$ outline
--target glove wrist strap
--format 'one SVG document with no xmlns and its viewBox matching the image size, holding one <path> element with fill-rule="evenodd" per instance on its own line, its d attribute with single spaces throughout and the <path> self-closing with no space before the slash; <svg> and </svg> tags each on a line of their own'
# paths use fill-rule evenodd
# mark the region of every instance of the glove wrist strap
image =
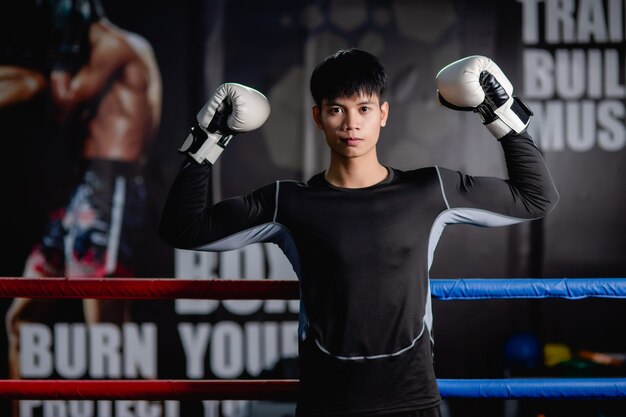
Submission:
<svg viewBox="0 0 626 417">
<path fill-rule="evenodd" d="M 517 97 L 513 97 L 505 103 L 505 104 L 494 111 L 496 118 L 492 120 L 484 120 L 484 123 L 488 130 L 498 139 L 512 132 L 521 133 L 527 128 L 533 113 L 525 104 L 522 100 Z"/>
<path fill-rule="evenodd" d="M 206 161 L 212 165 L 214 164 L 230 141 L 234 135 L 221 135 L 217 133 L 212 133 L 199 125 L 192 126 L 192 130 L 177 151 L 188 155 L 196 162 L 200 164 Z"/>
</svg>

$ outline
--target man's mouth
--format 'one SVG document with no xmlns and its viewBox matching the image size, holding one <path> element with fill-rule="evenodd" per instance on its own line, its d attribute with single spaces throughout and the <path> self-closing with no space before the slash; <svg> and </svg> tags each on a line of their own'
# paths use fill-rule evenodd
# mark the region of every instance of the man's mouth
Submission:
<svg viewBox="0 0 626 417">
<path fill-rule="evenodd" d="M 348 138 L 341 138 L 341 142 L 346 145 L 349 146 L 355 146 L 359 144 L 359 143 L 363 141 L 363 139 L 355 137 L 350 137 Z"/>
</svg>

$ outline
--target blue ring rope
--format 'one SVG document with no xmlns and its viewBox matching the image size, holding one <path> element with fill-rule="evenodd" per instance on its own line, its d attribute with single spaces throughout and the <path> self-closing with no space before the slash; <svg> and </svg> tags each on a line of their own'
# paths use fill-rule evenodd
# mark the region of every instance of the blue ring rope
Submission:
<svg viewBox="0 0 626 417">
<path fill-rule="evenodd" d="M 603 298 L 626 298 L 626 278 L 550 278 L 546 279 L 522 278 L 505 279 L 496 278 L 492 279 L 431 279 L 431 293 L 434 298 L 441 300 L 466 300 L 489 299 L 528 299 L 561 298 L 573 300 L 596 297 Z"/>
<path fill-rule="evenodd" d="M 626 398 L 626 378 L 526 378 L 522 379 L 437 379 L 441 397 L 484 398 L 531 398 L 554 399 L 605 399 Z"/>
</svg>

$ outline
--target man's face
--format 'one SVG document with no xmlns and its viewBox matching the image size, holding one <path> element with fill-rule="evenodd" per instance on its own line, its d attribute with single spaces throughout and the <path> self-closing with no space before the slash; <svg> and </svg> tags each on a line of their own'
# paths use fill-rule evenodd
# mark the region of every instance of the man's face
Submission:
<svg viewBox="0 0 626 417">
<path fill-rule="evenodd" d="M 313 106 L 313 117 L 318 128 L 323 131 L 331 152 L 338 156 L 346 158 L 357 158 L 375 151 L 381 128 L 386 124 L 388 112 L 388 102 L 380 103 L 379 98 L 376 94 L 369 95 L 361 93 L 352 97 L 342 97 L 331 100 L 324 99 L 321 107 Z"/>
</svg>

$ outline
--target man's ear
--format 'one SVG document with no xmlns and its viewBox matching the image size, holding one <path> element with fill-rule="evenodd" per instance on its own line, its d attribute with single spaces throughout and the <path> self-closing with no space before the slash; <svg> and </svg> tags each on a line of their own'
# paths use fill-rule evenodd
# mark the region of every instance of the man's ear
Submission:
<svg viewBox="0 0 626 417">
<path fill-rule="evenodd" d="M 381 127 L 385 127 L 387 122 L 389 111 L 389 105 L 388 101 L 386 101 L 381 104 L 380 109 L 381 107 Z"/>
<path fill-rule="evenodd" d="M 319 106 L 313 104 L 312 109 L 312 115 L 315 123 L 318 128 L 318 129 L 322 129 L 321 110 Z"/>
</svg>

